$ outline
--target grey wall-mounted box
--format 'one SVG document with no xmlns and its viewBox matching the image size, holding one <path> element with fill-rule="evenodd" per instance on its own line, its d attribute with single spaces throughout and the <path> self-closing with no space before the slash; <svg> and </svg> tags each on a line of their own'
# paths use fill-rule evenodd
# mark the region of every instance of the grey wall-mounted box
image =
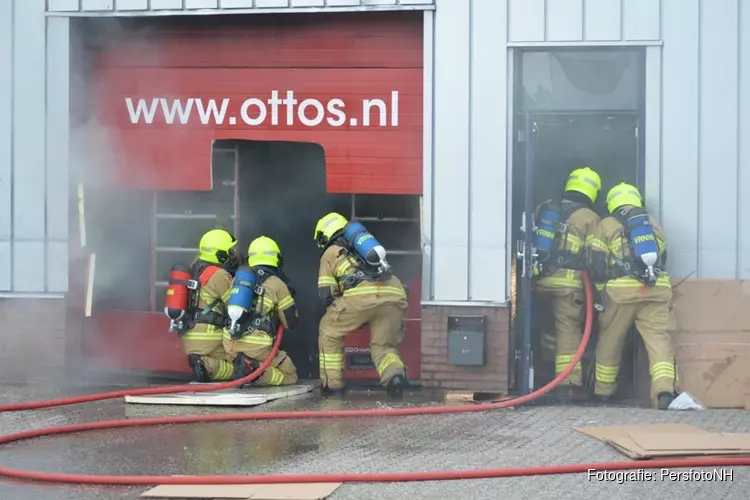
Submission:
<svg viewBox="0 0 750 500">
<path fill-rule="evenodd" d="M 447 331 L 448 339 L 448 363 L 454 365 L 483 366 L 486 362 L 486 331 L 487 317 L 484 315 L 469 315 L 465 316 L 448 316 L 448 323 Z"/>
</svg>

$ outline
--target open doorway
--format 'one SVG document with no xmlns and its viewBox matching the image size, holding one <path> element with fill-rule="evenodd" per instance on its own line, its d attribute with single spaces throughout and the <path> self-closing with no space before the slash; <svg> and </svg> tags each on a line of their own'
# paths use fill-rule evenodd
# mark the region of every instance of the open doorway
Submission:
<svg viewBox="0 0 750 500">
<path fill-rule="evenodd" d="M 575 168 L 589 166 L 599 173 L 603 186 L 594 209 L 603 217 L 606 213 L 605 197 L 608 189 L 620 182 L 632 183 L 643 189 L 643 147 L 642 138 L 644 80 L 643 53 L 638 50 L 596 49 L 592 50 L 528 51 L 517 53 L 514 110 L 513 186 L 511 220 L 518 261 L 514 263 L 512 280 L 514 284 L 510 342 L 511 362 L 511 392 L 526 393 L 547 383 L 555 376 L 555 349 L 554 322 L 545 296 L 531 292 L 531 272 L 530 231 L 524 231 L 530 221 L 527 217 L 540 202 L 561 195 L 568 174 Z M 632 384 L 633 346 L 632 340 L 623 355 L 621 392 L 629 392 Z M 584 375 L 591 364 L 595 337 L 584 359 Z"/>
<path fill-rule="evenodd" d="M 284 255 L 286 273 L 297 290 L 296 300 L 300 315 L 300 325 L 282 340 L 282 345 L 294 362 L 301 378 L 317 378 L 319 374 L 318 351 L 318 324 L 325 311 L 318 297 L 316 286 L 321 252 L 313 242 L 313 232 L 318 219 L 330 211 L 336 211 L 350 219 L 361 221 L 387 249 L 389 262 L 406 287 L 411 301 L 422 292 L 413 286 L 420 281 L 421 261 L 419 211 L 419 196 L 368 194 L 332 194 L 327 192 L 326 171 L 324 151 L 319 145 L 310 143 L 234 141 L 238 154 L 238 232 L 241 243 L 246 247 L 252 239 L 264 234 L 277 241 Z M 347 335 L 345 353 L 346 379 L 363 383 L 378 379 L 369 354 L 369 332 L 364 328 Z M 414 332 L 421 327 L 411 306 L 404 326 L 406 333 L 403 348 L 415 356 L 404 356 L 411 373 L 418 373 L 420 336 Z"/>
<path fill-rule="evenodd" d="M 238 195 L 239 199 L 239 231 L 242 254 L 246 254 L 247 246 L 255 237 L 265 235 L 275 240 L 283 253 L 285 271 L 296 290 L 296 301 L 300 316 L 299 326 L 283 338 L 281 347 L 288 353 L 297 367 L 300 378 L 316 378 L 318 374 L 318 353 L 317 344 L 318 322 L 323 313 L 316 287 L 320 253 L 313 240 L 313 232 L 318 219 L 328 212 L 336 211 L 346 215 L 349 208 L 349 195 L 326 193 L 326 175 L 324 151 L 321 146 L 311 143 L 236 141 L 239 157 Z"/>
</svg>

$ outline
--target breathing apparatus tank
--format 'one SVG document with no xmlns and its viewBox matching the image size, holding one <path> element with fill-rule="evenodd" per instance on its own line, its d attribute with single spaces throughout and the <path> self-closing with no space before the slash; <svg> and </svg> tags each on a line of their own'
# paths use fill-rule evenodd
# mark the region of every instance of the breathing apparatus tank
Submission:
<svg viewBox="0 0 750 500">
<path fill-rule="evenodd" d="M 230 333 L 234 335 L 238 334 L 237 330 L 240 326 L 240 320 L 249 313 L 253 305 L 257 280 L 256 272 L 248 266 L 240 266 L 236 271 L 227 305 L 227 313 L 231 321 L 229 328 Z"/>
<path fill-rule="evenodd" d="M 377 268 L 381 271 L 386 271 L 391 268 L 386 259 L 386 251 L 376 238 L 358 221 L 349 221 L 345 227 L 343 233 L 344 238 L 351 250 L 363 261 L 368 265 Z"/>
<path fill-rule="evenodd" d="M 192 279 L 192 274 L 188 266 L 179 262 L 171 268 L 168 277 L 168 286 L 165 293 L 164 310 L 165 315 L 170 319 L 170 324 L 169 331 L 172 332 L 176 329 L 182 329 L 182 320 L 190 308 L 190 291 L 198 289 L 198 282 Z"/>
<path fill-rule="evenodd" d="M 559 211 L 550 206 L 546 206 L 539 211 L 538 219 L 535 223 L 533 238 L 533 245 L 540 253 L 548 255 L 554 250 L 553 245 L 556 238 L 561 217 Z"/>
<path fill-rule="evenodd" d="M 625 227 L 629 236 L 635 259 L 639 259 L 646 266 L 649 282 L 654 282 L 656 279 L 654 268 L 658 260 L 659 254 L 659 249 L 650 219 L 649 214 L 641 209 L 633 209 L 627 216 Z"/>
</svg>

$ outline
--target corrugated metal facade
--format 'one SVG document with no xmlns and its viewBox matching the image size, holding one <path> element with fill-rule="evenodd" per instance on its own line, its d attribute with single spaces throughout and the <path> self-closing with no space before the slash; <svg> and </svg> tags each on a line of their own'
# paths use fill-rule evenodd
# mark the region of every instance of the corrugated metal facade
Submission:
<svg viewBox="0 0 750 500">
<path fill-rule="evenodd" d="M 647 202 L 662 220 L 670 245 L 668 270 L 676 277 L 740 279 L 750 277 L 750 201 L 742 201 L 741 193 L 750 187 L 750 160 L 746 150 L 750 141 L 750 88 L 747 84 L 750 67 L 750 37 L 741 36 L 742 29 L 750 30 L 750 6 L 738 0 L 497 0 L 474 0 L 463 3 L 440 0 L 435 13 L 434 153 L 432 243 L 427 255 L 432 261 L 432 292 L 424 298 L 436 301 L 506 301 L 510 260 L 514 252 L 503 193 L 510 195 L 511 142 L 508 136 L 512 98 L 512 50 L 527 47 L 646 45 L 646 116 L 645 161 Z"/>
<path fill-rule="evenodd" d="M 746 72 L 750 70 L 750 37 L 741 36 L 742 27 L 750 29 L 750 7 L 735 0 L 435 0 L 436 13 L 426 12 L 425 117 L 434 123 L 433 134 L 425 133 L 425 266 L 433 271 L 426 278 L 425 299 L 437 301 L 505 302 L 512 244 L 507 223 L 510 149 L 508 135 L 512 72 L 510 50 L 524 46 L 647 45 L 646 107 L 646 190 L 650 205 L 658 210 L 671 245 L 669 268 L 674 275 L 704 278 L 749 278 L 750 270 L 750 201 L 742 201 L 743 188 L 750 188 L 750 169 L 745 145 L 749 143 L 750 89 Z M 45 5 L 62 15 L 93 9 L 112 16 L 118 8 L 168 8 L 156 1 L 0 0 L 0 204 L 0 291 L 55 292 L 67 290 L 67 202 L 68 148 L 69 26 L 67 17 L 44 17 Z M 331 7 L 357 3 L 356 8 L 399 7 L 395 1 L 327 0 L 322 4 Z M 211 9 L 216 2 L 180 1 L 159 14 L 186 13 L 188 5 Z M 238 2 L 223 0 L 218 7 L 261 8 L 269 2 Z M 433 1 L 400 0 L 401 8 L 430 7 Z M 280 7 L 314 3 L 279 0 Z"/>
<path fill-rule="evenodd" d="M 680 277 L 695 272 L 698 278 L 745 279 L 750 278 L 750 199 L 741 195 L 750 191 L 750 39 L 750 6 L 745 0 L 663 0 L 662 5 L 662 36 L 664 40 L 662 76 L 662 165 L 660 186 L 662 217 L 670 242 L 671 269 Z"/>
<path fill-rule="evenodd" d="M 45 0 L 0 0 L 0 292 L 53 293 L 67 291 L 68 240 L 68 125 L 69 21 L 63 18 L 45 19 Z"/>
<path fill-rule="evenodd" d="M 212 13 L 227 13 L 247 11 L 251 12 L 294 11 L 321 11 L 325 12 L 362 10 L 423 8 L 434 4 L 434 0 L 48 0 L 48 11 L 52 13 L 60 13 L 64 15 L 89 14 L 131 16 L 154 15 L 168 15 L 195 14 L 198 10 L 201 14 Z"/>
</svg>

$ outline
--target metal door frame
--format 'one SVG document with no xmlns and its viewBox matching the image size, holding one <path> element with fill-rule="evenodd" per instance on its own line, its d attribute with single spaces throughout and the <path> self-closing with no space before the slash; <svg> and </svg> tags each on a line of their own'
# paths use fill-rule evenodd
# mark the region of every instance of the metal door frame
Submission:
<svg viewBox="0 0 750 500">
<path fill-rule="evenodd" d="M 511 358 L 518 361 L 515 374 L 518 381 L 515 389 L 523 396 L 533 391 L 534 375 L 532 345 L 532 323 L 534 306 L 532 288 L 532 269 L 536 255 L 532 246 L 533 213 L 536 207 L 533 190 L 534 176 L 534 148 L 536 144 L 538 129 L 537 120 L 547 117 L 576 116 L 633 116 L 636 120 L 636 185 L 643 193 L 645 178 L 645 149 L 642 139 L 643 110 L 578 110 L 528 111 L 517 113 L 514 127 L 516 139 L 513 146 L 518 146 L 521 141 L 519 134 L 523 132 L 524 154 L 524 207 L 520 237 L 515 242 L 515 258 L 518 262 L 517 268 L 519 275 L 516 280 L 518 304 L 516 304 L 516 327 L 521 321 L 521 328 L 514 328 L 523 336 L 519 357 L 517 343 L 512 347 Z"/>
</svg>

